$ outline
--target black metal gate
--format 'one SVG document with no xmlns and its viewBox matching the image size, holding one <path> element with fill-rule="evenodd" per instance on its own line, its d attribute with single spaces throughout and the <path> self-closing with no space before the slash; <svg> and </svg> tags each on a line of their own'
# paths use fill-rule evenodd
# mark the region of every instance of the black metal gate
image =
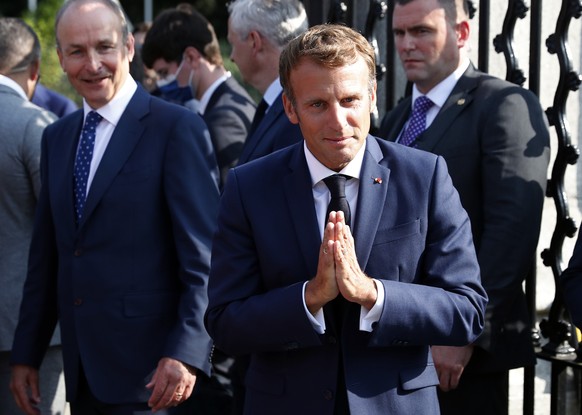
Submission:
<svg viewBox="0 0 582 415">
<path fill-rule="evenodd" d="M 555 224 L 549 247 L 540 247 L 543 264 L 551 269 L 555 284 L 563 269 L 563 264 L 570 258 L 562 258 L 564 240 L 575 236 L 577 229 L 576 221 L 570 216 L 568 201 L 564 189 L 564 180 L 567 167 L 576 163 L 579 155 L 578 149 L 571 143 L 571 133 L 567 119 L 566 106 L 570 92 L 578 91 L 582 78 L 574 68 L 568 42 L 568 35 L 571 21 L 582 16 L 582 0 L 550 0 L 552 7 L 560 8 L 559 16 L 553 24 L 555 30 L 545 41 L 544 52 L 542 52 L 542 0 L 532 0 L 529 4 L 522 0 L 479 0 L 470 3 L 479 9 L 478 58 L 477 67 L 488 73 L 490 53 L 502 53 L 506 66 L 506 80 L 527 87 L 539 96 L 540 90 L 542 53 L 554 55 L 559 64 L 559 81 L 554 93 L 553 104 L 546 109 L 548 120 L 557 138 L 556 148 L 551 148 L 555 158 L 550 170 L 546 197 L 552 198 L 556 211 Z M 399 67 L 392 39 L 391 20 L 392 2 L 388 0 L 302 0 L 306 7 L 311 25 L 326 22 L 340 22 L 358 29 L 376 48 L 378 67 L 378 115 L 372 124 L 377 127 L 378 120 L 408 91 L 406 79 Z M 563 374 L 566 368 L 573 368 L 579 391 L 582 368 L 582 355 L 577 359 L 579 349 L 575 333 L 563 303 L 560 286 L 556 283 L 556 292 L 548 316 L 532 326 L 532 340 L 536 346 L 538 358 L 551 363 L 551 415 L 556 415 L 564 412 L 566 395 L 562 384 Z M 525 369 L 524 374 L 523 413 L 534 415 L 534 387 L 535 369 Z M 506 9 L 502 30 L 490 45 L 490 19 L 491 3 L 497 8 L 502 7 Z M 529 70 L 527 75 L 520 69 L 514 50 L 515 44 L 529 43 Z M 536 273 L 535 267 L 525 284 L 531 313 L 536 314 Z M 529 17 L 530 24 L 526 39 L 518 39 L 514 36 L 517 21 Z M 582 414 L 579 401 L 574 403 L 579 406 L 578 413 Z"/>
</svg>

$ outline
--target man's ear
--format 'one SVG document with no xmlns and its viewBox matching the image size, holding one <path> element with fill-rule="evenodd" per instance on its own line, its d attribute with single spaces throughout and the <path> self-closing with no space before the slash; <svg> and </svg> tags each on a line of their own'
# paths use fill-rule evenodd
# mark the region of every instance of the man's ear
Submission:
<svg viewBox="0 0 582 415">
<path fill-rule="evenodd" d="M 458 46 L 461 47 L 465 46 L 465 44 L 469 41 L 470 31 L 470 27 L 468 21 L 464 20 L 456 24 L 457 42 Z"/>
<path fill-rule="evenodd" d="M 29 76 L 30 80 L 34 81 L 36 82 L 40 76 L 40 60 L 36 60 L 30 63 Z"/>
<path fill-rule="evenodd" d="M 188 46 L 184 51 L 183 55 L 183 59 L 186 59 L 188 64 L 190 65 L 192 69 L 193 69 L 197 70 L 200 63 L 200 59 L 204 57 L 203 56 L 196 48 L 192 46 Z"/>
</svg>

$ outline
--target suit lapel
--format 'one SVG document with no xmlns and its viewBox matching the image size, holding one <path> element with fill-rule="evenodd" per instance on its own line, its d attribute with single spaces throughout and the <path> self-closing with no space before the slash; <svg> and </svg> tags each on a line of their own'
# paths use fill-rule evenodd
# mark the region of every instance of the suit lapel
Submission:
<svg viewBox="0 0 582 415">
<path fill-rule="evenodd" d="M 139 87 L 130 101 L 115 129 L 101 161 L 97 169 L 88 193 L 85 207 L 85 211 L 79 227 L 86 221 L 93 211 L 112 181 L 120 171 L 143 134 L 144 128 L 140 120 L 145 115 L 149 112 L 149 107 L 150 97 L 142 90 Z"/>
<path fill-rule="evenodd" d="M 386 167 L 379 164 L 383 157 L 381 150 L 374 138 L 368 136 L 366 143 L 366 150 L 361 170 L 358 197 L 356 218 L 353 230 L 356 248 L 356 253 L 361 269 L 365 269 L 370 254 L 374 239 L 373 235 L 376 235 L 382 213 L 385 209 L 387 192 L 389 183 L 390 170 Z"/>
<path fill-rule="evenodd" d="M 296 232 L 296 238 L 300 242 L 299 246 L 304 258 L 308 273 L 307 275 L 314 276 L 317 271 L 318 254 L 321 243 L 321 239 L 319 231 L 319 225 L 317 220 L 313 198 L 311 178 L 304 154 L 303 144 L 297 144 L 295 153 L 290 162 L 290 172 L 284 179 L 284 184 L 285 194 L 290 211 L 290 216 Z"/>
<path fill-rule="evenodd" d="M 60 212 L 64 214 L 54 215 L 55 221 L 62 220 L 64 221 L 57 226 L 60 229 L 68 229 L 71 235 L 75 230 L 75 218 L 73 188 L 74 184 L 73 174 L 75 159 L 83 121 L 83 110 L 81 109 L 66 117 L 62 127 L 52 135 L 54 142 L 51 146 L 51 166 L 60 166 L 53 169 L 54 173 L 49 174 L 51 190 L 51 200 L 55 207 L 55 212 Z"/>
<path fill-rule="evenodd" d="M 479 80 L 476 76 L 476 72 L 472 65 L 471 65 L 457 83 L 433 122 L 427 130 L 418 138 L 416 147 L 420 149 L 432 152 L 437 145 L 445 135 L 450 126 L 459 116 L 462 111 L 469 107 L 473 100 L 472 92 L 477 88 Z"/>
<path fill-rule="evenodd" d="M 245 143 L 240 157 L 239 158 L 239 165 L 244 163 L 251 159 L 251 156 L 262 141 L 262 138 L 281 115 L 284 111 L 282 100 L 282 92 L 269 108 L 267 112 L 255 131 L 248 137 Z"/>
</svg>

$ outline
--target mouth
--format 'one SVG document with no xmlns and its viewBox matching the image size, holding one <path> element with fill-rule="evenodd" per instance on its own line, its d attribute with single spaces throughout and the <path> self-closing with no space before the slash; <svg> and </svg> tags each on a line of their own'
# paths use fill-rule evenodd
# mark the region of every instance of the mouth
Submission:
<svg viewBox="0 0 582 415">
<path fill-rule="evenodd" d="M 105 81 L 110 78 L 107 76 L 103 76 L 105 77 L 101 77 L 92 79 L 84 79 L 83 82 L 85 82 L 87 84 L 97 86 Z"/>
</svg>

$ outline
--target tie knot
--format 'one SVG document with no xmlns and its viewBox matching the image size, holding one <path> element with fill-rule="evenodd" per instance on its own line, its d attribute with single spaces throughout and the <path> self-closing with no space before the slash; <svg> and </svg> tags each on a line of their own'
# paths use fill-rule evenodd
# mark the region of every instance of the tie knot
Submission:
<svg viewBox="0 0 582 415">
<path fill-rule="evenodd" d="M 103 117 L 98 113 L 94 111 L 90 111 L 87 115 L 85 122 L 85 128 L 95 128 L 99 124 Z"/>
<path fill-rule="evenodd" d="M 335 174 L 322 179 L 328 188 L 331 194 L 331 198 L 341 197 L 345 197 L 345 186 L 346 182 L 349 178 L 348 176 L 340 174 Z"/>
<path fill-rule="evenodd" d="M 434 103 L 427 97 L 425 96 L 419 96 L 415 101 L 413 110 L 414 112 L 425 113 L 431 108 Z"/>
</svg>

